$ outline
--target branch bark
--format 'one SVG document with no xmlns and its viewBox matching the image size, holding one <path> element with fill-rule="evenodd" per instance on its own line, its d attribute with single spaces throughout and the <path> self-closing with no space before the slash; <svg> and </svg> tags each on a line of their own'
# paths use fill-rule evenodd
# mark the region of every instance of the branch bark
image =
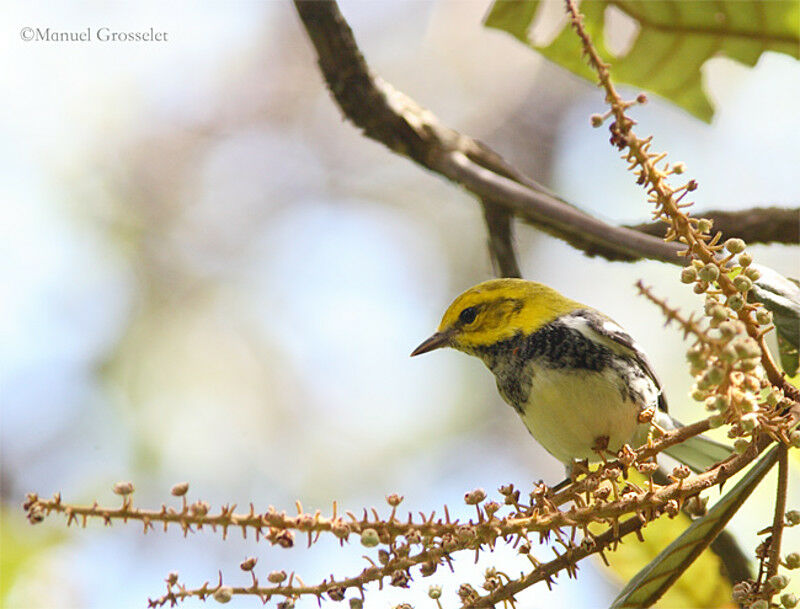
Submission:
<svg viewBox="0 0 800 609">
<path fill-rule="evenodd" d="M 331 92 L 346 118 L 362 129 L 366 136 L 463 186 L 484 202 L 488 200 L 520 219 L 590 255 L 617 261 L 634 261 L 644 258 L 684 265 L 684 260 L 677 256 L 679 245 L 662 242 L 660 224 L 643 224 L 631 228 L 610 225 L 578 209 L 535 181 L 523 175 L 493 150 L 481 142 L 443 125 L 432 113 L 376 75 L 372 74 L 346 21 L 334 1 L 314 2 L 295 0 L 296 10 L 317 52 L 320 69 Z M 730 227 L 729 234 L 741 236 L 749 242 L 799 242 L 800 238 L 786 225 L 797 224 L 795 210 L 776 210 L 751 210 L 747 212 L 714 212 L 718 228 Z M 504 241 L 501 235 L 492 235 L 489 240 L 493 247 Z M 739 226 L 748 228 L 748 237 L 740 235 Z M 510 273 L 516 265 L 510 265 L 502 274 Z M 497 263 L 498 251 L 491 252 Z"/>
<path fill-rule="evenodd" d="M 772 243 L 795 244 L 800 243 L 800 208 L 783 208 L 775 206 L 768 207 L 758 207 L 737 211 L 710 210 L 696 213 L 695 215 L 712 220 L 715 231 L 720 231 L 724 234 L 738 237 L 749 243 Z M 654 236 L 663 238 L 666 227 L 662 222 L 655 222 L 627 226 L 634 230 Z"/>
<path fill-rule="evenodd" d="M 513 240 L 512 216 L 503 206 L 485 198 L 482 202 L 485 221 L 489 237 L 488 245 L 496 276 L 503 277 L 522 278 L 517 260 Z"/>
</svg>

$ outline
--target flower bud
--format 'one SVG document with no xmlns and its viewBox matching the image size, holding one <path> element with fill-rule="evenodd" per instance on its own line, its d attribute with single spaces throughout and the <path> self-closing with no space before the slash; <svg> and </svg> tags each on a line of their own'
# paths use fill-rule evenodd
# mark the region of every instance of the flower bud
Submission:
<svg viewBox="0 0 800 609">
<path fill-rule="evenodd" d="M 699 278 L 707 282 L 713 282 L 718 278 L 719 274 L 719 269 L 717 265 L 713 263 L 709 263 L 702 268 L 701 268 L 698 274 Z"/>
<path fill-rule="evenodd" d="M 793 552 L 785 556 L 784 561 L 788 569 L 795 569 L 800 567 L 800 554 L 796 552 Z"/>
<path fill-rule="evenodd" d="M 465 494 L 464 500 L 466 504 L 470 505 L 474 505 L 478 504 L 482 502 L 486 499 L 486 493 L 482 488 L 478 488 Z"/>
<path fill-rule="evenodd" d="M 386 496 L 386 500 L 388 504 L 392 507 L 397 507 L 403 501 L 404 497 L 396 493 L 391 494 Z"/>
<path fill-rule="evenodd" d="M 377 532 L 374 528 L 366 528 L 361 533 L 361 544 L 366 547 L 373 547 L 377 546 L 380 542 L 379 534 Z"/>
<path fill-rule="evenodd" d="M 786 593 L 781 596 L 781 604 L 787 609 L 793 609 L 797 606 L 798 602 L 797 598 L 794 594 L 790 593 Z"/>
<path fill-rule="evenodd" d="M 171 494 L 177 497 L 184 496 L 188 492 L 189 486 L 188 482 L 183 482 L 174 485 L 171 490 Z"/>
<path fill-rule="evenodd" d="M 739 265 L 744 268 L 749 266 L 752 262 L 752 256 L 746 252 L 739 255 L 738 260 Z"/>
<path fill-rule="evenodd" d="M 800 511 L 794 510 L 790 510 L 785 513 L 785 519 L 789 526 L 794 526 L 800 523 Z"/>
<path fill-rule="evenodd" d="M 749 448 L 750 444 L 748 440 L 741 438 L 737 438 L 734 443 L 734 451 L 738 454 L 742 454 Z"/>
<path fill-rule="evenodd" d="M 743 293 L 749 291 L 753 286 L 752 280 L 748 277 L 743 275 L 738 275 L 733 281 L 734 285 L 738 291 Z"/>
<path fill-rule="evenodd" d="M 779 591 L 783 589 L 789 584 L 789 579 L 786 575 L 778 574 L 771 577 L 767 580 L 768 585 L 774 590 Z"/>
<path fill-rule="evenodd" d="M 282 571 L 273 571 L 268 574 L 267 578 L 269 582 L 275 584 L 279 584 L 286 579 L 287 575 L 285 571 L 281 570 Z"/>
<path fill-rule="evenodd" d="M 715 414 L 709 418 L 709 424 L 711 428 L 717 428 L 723 425 L 725 422 L 726 417 L 722 414 Z"/>
<path fill-rule="evenodd" d="M 738 254 L 743 252 L 746 246 L 744 240 L 736 238 L 730 238 L 725 243 L 725 248 L 733 254 Z"/>
<path fill-rule="evenodd" d="M 740 424 L 743 430 L 750 433 L 755 429 L 758 423 L 758 419 L 756 413 L 750 413 L 743 416 L 740 421 Z"/>
<path fill-rule="evenodd" d="M 126 496 L 134 492 L 134 486 L 132 482 L 116 482 L 113 487 L 113 491 L 114 493 L 122 496 Z"/>
<path fill-rule="evenodd" d="M 681 282 L 686 284 L 693 283 L 697 278 L 697 271 L 692 267 L 685 267 L 681 272 L 680 278 Z"/>
<path fill-rule="evenodd" d="M 726 303 L 728 307 L 735 311 L 740 310 L 744 305 L 744 301 L 743 297 L 739 294 L 736 294 L 729 296 Z"/>
<path fill-rule="evenodd" d="M 767 310 L 763 309 L 759 309 L 756 314 L 756 319 L 760 325 L 767 325 L 771 323 L 773 318 L 771 312 Z"/>
<path fill-rule="evenodd" d="M 755 268 L 750 267 L 744 271 L 744 275 L 750 279 L 754 282 L 758 280 L 761 276 L 761 273 Z"/>
<path fill-rule="evenodd" d="M 233 595 L 233 591 L 232 587 L 228 586 L 220 586 L 213 594 L 213 599 L 220 603 L 227 603 L 231 600 Z"/>
</svg>

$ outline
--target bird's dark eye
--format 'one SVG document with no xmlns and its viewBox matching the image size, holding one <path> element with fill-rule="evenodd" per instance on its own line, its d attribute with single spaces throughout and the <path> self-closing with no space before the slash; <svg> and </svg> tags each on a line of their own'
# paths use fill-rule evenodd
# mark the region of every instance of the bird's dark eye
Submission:
<svg viewBox="0 0 800 609">
<path fill-rule="evenodd" d="M 470 324 L 475 321 L 477 314 L 477 307 L 473 306 L 463 309 L 459 315 L 459 319 L 462 323 L 466 324 Z"/>
</svg>

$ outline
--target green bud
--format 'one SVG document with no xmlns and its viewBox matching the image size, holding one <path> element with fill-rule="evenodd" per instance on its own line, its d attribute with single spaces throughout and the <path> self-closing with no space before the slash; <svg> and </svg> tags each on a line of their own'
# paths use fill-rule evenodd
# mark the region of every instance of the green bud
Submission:
<svg viewBox="0 0 800 609">
<path fill-rule="evenodd" d="M 777 406 L 781 399 L 781 395 L 777 390 L 772 389 L 766 394 L 765 399 L 768 404 L 773 407 Z"/>
<path fill-rule="evenodd" d="M 718 278 L 719 274 L 719 269 L 717 265 L 712 263 L 710 263 L 701 268 L 698 275 L 703 281 L 710 282 L 714 281 Z"/>
<path fill-rule="evenodd" d="M 756 413 L 750 413 L 743 416 L 740 421 L 740 424 L 743 430 L 749 433 L 753 431 L 757 425 L 758 421 Z"/>
<path fill-rule="evenodd" d="M 722 426 L 725 422 L 726 417 L 722 414 L 715 414 L 709 418 L 709 424 L 711 428 L 717 428 Z"/>
<path fill-rule="evenodd" d="M 592 127 L 597 128 L 603 125 L 604 119 L 602 115 L 598 114 L 592 114 L 590 118 Z"/>
<path fill-rule="evenodd" d="M 725 378 L 725 370 L 719 367 L 715 366 L 706 372 L 706 376 L 710 384 L 715 386 L 720 384 Z"/>
<path fill-rule="evenodd" d="M 800 431 L 795 430 L 789 433 L 788 436 L 790 446 L 795 448 L 800 447 Z"/>
<path fill-rule="evenodd" d="M 789 584 L 789 579 L 786 575 L 778 574 L 771 577 L 767 580 L 768 585 L 774 590 L 779 591 L 783 589 Z"/>
<path fill-rule="evenodd" d="M 709 288 L 709 283 L 705 281 L 700 281 L 693 286 L 694 293 L 698 294 L 702 294 L 706 292 Z"/>
<path fill-rule="evenodd" d="M 736 350 L 734 346 L 728 343 L 720 352 L 718 357 L 724 362 L 731 363 L 735 362 L 738 358 Z"/>
<path fill-rule="evenodd" d="M 441 586 L 435 585 L 430 585 L 428 592 L 428 596 L 432 599 L 437 599 L 441 598 L 442 590 Z"/>
<path fill-rule="evenodd" d="M 708 233 L 711 229 L 713 225 L 713 221 L 709 219 L 703 218 L 699 218 L 697 225 L 697 230 L 702 233 Z"/>
<path fill-rule="evenodd" d="M 745 359 L 740 362 L 739 367 L 744 371 L 751 371 L 756 369 L 760 363 L 760 358 L 752 358 L 750 359 Z"/>
<path fill-rule="evenodd" d="M 769 602 L 763 599 L 758 599 L 749 605 L 747 609 L 769 609 Z"/>
<path fill-rule="evenodd" d="M 680 278 L 681 282 L 686 284 L 693 283 L 697 278 L 697 274 L 696 270 L 692 267 L 685 267 L 681 272 Z"/>
<path fill-rule="evenodd" d="M 213 594 L 213 599 L 220 603 L 228 603 L 232 599 L 233 593 L 233 589 L 229 586 L 220 586 Z"/>
<path fill-rule="evenodd" d="M 738 275 L 733 281 L 734 285 L 738 291 L 743 293 L 749 291 L 753 286 L 752 280 L 748 277 L 743 275 Z"/>
<path fill-rule="evenodd" d="M 704 362 L 704 349 L 699 345 L 695 345 L 688 350 L 686 355 L 687 359 L 692 365 L 697 366 L 701 366 Z"/>
<path fill-rule="evenodd" d="M 767 325 L 771 323 L 773 318 L 771 312 L 765 309 L 759 309 L 756 314 L 756 319 L 760 325 Z"/>
<path fill-rule="evenodd" d="M 734 294 L 727 299 L 727 306 L 733 310 L 736 311 L 740 310 L 744 305 L 744 300 L 742 296 L 738 294 Z"/>
<path fill-rule="evenodd" d="M 371 528 L 366 528 L 361 533 L 361 544 L 366 547 L 373 547 L 377 546 L 380 542 L 380 538 L 378 533 L 375 529 Z"/>
<path fill-rule="evenodd" d="M 750 279 L 755 282 L 761 277 L 761 273 L 755 268 L 750 267 L 752 268 L 748 268 L 744 271 L 744 275 Z"/>
<path fill-rule="evenodd" d="M 741 438 L 737 438 L 734 443 L 734 451 L 738 454 L 742 454 L 749 448 L 750 444 L 748 440 Z"/>
<path fill-rule="evenodd" d="M 800 523 L 800 511 L 794 510 L 790 510 L 785 513 L 785 519 L 789 526 L 794 526 Z"/>
<path fill-rule="evenodd" d="M 735 324 L 731 321 L 722 322 L 722 323 L 717 327 L 722 337 L 729 340 L 737 334 L 737 329 Z"/>
<path fill-rule="evenodd" d="M 726 410 L 729 406 L 730 402 L 730 398 L 726 395 L 716 395 L 715 398 L 715 408 L 720 411 Z"/>
<path fill-rule="evenodd" d="M 363 600 L 359 597 L 354 597 L 349 599 L 349 603 L 350 609 L 363 609 L 364 604 Z"/>
<path fill-rule="evenodd" d="M 798 602 L 797 598 L 794 594 L 790 593 L 786 593 L 781 596 L 781 604 L 787 609 L 793 609 L 797 606 Z"/>
<path fill-rule="evenodd" d="M 733 344 L 738 356 L 743 359 L 757 358 L 761 356 L 761 352 L 760 347 L 756 340 L 748 336 L 743 336 L 736 339 Z"/>
<path fill-rule="evenodd" d="M 696 380 L 696 386 L 698 391 L 695 391 L 692 395 L 693 399 L 697 401 L 703 401 L 707 395 L 707 391 L 711 388 L 712 384 L 710 380 L 706 371 L 700 378 Z"/>
<path fill-rule="evenodd" d="M 736 238 L 730 238 L 725 243 L 725 248 L 733 254 L 738 254 L 743 252 L 746 246 L 744 240 Z"/>
<path fill-rule="evenodd" d="M 784 561 L 788 569 L 795 569 L 800 567 L 800 553 L 793 552 L 785 556 Z"/>
<path fill-rule="evenodd" d="M 750 413 L 754 412 L 757 408 L 757 404 L 755 398 L 751 395 L 745 394 L 739 402 L 739 407 L 743 413 Z"/>
<path fill-rule="evenodd" d="M 722 321 L 728 318 L 728 314 L 723 305 L 716 304 L 710 308 L 709 314 L 713 319 Z"/>
<path fill-rule="evenodd" d="M 738 260 L 739 265 L 744 268 L 749 266 L 752 262 L 752 256 L 746 252 L 739 255 Z"/>
</svg>

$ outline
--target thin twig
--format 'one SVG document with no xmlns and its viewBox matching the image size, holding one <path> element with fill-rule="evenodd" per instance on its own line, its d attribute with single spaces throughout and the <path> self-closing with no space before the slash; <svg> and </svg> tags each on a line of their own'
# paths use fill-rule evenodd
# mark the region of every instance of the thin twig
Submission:
<svg viewBox="0 0 800 609">
<path fill-rule="evenodd" d="M 495 269 L 495 274 L 500 277 L 509 277 L 518 278 L 522 277 L 517 260 L 513 239 L 513 231 L 512 216 L 506 208 L 487 199 L 483 199 L 482 202 L 485 221 L 489 237 L 489 250 Z"/>
<path fill-rule="evenodd" d="M 780 564 L 780 557 L 782 537 L 783 532 L 787 498 L 788 476 L 788 450 L 786 445 L 781 445 L 779 449 L 778 462 L 778 478 L 776 492 L 775 506 L 773 522 L 771 530 L 771 539 L 768 552 L 766 580 L 769 580 L 770 576 L 776 575 Z M 771 597 L 772 593 L 767 590 L 767 594 Z"/>
</svg>

